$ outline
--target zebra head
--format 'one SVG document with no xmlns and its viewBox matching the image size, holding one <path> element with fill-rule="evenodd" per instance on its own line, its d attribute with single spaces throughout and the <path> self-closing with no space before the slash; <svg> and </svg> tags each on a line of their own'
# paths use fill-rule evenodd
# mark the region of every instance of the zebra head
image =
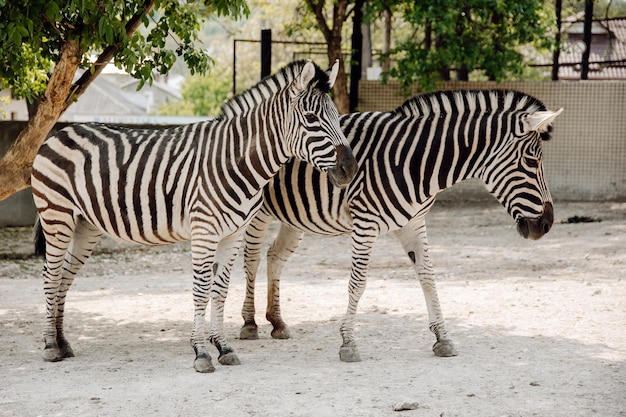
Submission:
<svg viewBox="0 0 626 417">
<path fill-rule="evenodd" d="M 525 238 L 535 240 L 539 239 L 551 229 L 554 220 L 552 199 L 544 177 L 542 142 L 549 139 L 552 121 L 564 110 L 549 111 L 536 99 L 523 95 L 517 107 L 510 114 L 510 128 L 498 150 L 487 159 L 484 170 L 480 175 L 489 190 L 507 210 L 516 221 L 518 233 Z M 519 106 L 525 104 L 526 108 L 519 110 Z"/>
<path fill-rule="evenodd" d="M 347 186 L 356 173 L 358 166 L 351 149 L 340 127 L 338 111 L 328 94 L 334 83 L 337 75 L 339 65 L 337 61 L 327 73 L 323 71 L 309 60 L 302 67 L 301 71 L 292 82 L 289 95 L 290 107 L 286 115 L 288 147 L 292 155 L 311 164 L 323 172 L 327 173 L 331 182 L 335 185 L 341 187 Z"/>
</svg>

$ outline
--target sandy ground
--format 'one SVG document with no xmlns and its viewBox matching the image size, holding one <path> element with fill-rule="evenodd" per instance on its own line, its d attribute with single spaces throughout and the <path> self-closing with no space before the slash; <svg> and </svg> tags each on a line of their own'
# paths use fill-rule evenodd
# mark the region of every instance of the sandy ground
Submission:
<svg viewBox="0 0 626 417">
<path fill-rule="evenodd" d="M 360 304 L 357 333 L 362 363 L 339 362 L 339 323 L 347 304 L 347 280 L 350 261 L 348 238 L 307 238 L 288 265 L 282 279 L 283 313 L 294 337 L 288 341 L 272 340 L 263 312 L 259 312 L 260 340 L 238 340 L 244 285 L 241 258 L 236 265 L 227 304 L 225 329 L 243 365 L 219 366 L 214 374 L 197 374 L 192 368 L 193 356 L 189 341 L 193 312 L 188 244 L 156 248 L 124 247 L 105 240 L 76 281 L 67 299 L 66 330 L 77 357 L 57 363 L 44 363 L 41 358 L 42 345 L 43 299 L 40 276 L 41 260 L 30 258 L 30 229 L 0 229 L 0 416 L 433 416 L 564 416 L 626 416 L 626 203 L 555 203 L 556 223 L 552 231 L 539 242 L 525 241 L 516 234 L 513 222 L 497 203 L 448 204 L 438 202 L 428 219 L 431 253 L 439 281 L 440 300 L 460 356 L 449 358 L 434 357 L 423 296 L 407 259 L 392 234 L 382 237 L 375 248 L 368 287 Z M 601 222 L 568 224 L 560 223 L 573 215 L 600 218 Z M 265 309 L 264 265 L 257 293 L 257 308 Z M 393 405 L 402 401 L 418 402 L 417 409 L 394 412 Z"/>
</svg>

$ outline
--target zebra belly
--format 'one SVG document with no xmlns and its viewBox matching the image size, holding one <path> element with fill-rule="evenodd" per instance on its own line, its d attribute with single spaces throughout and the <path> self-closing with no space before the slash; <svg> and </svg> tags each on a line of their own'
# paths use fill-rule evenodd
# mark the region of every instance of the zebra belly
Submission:
<svg viewBox="0 0 626 417">
<path fill-rule="evenodd" d="M 126 242 L 151 245 L 168 244 L 188 240 L 190 236 L 188 209 L 184 207 L 180 198 L 176 198 L 176 192 L 170 195 L 152 191 L 132 190 L 121 191 L 112 186 L 101 188 L 101 186 L 96 187 L 82 176 L 70 177 L 64 172 L 50 170 L 43 181 L 38 175 L 34 175 L 32 181 L 34 199 L 43 221 L 48 224 L 61 223 L 71 225 L 81 219 L 88 222 L 104 233 Z M 98 181 L 112 183 L 111 178 L 102 175 Z M 41 166 L 34 164 L 34 171 Z"/>
<path fill-rule="evenodd" d="M 339 215 L 329 210 L 314 211 L 310 208 L 305 212 L 301 211 L 283 211 L 277 206 L 270 203 L 266 200 L 264 203 L 264 210 L 271 214 L 272 217 L 300 231 L 317 235 L 334 236 L 338 236 L 352 233 L 353 225 L 352 218 L 349 214 Z"/>
<path fill-rule="evenodd" d="M 110 201 L 98 196 L 89 196 L 88 200 L 90 204 L 80 204 L 87 194 L 82 194 L 82 198 L 75 200 L 73 209 L 74 217 L 80 217 L 94 226 L 104 233 L 123 242 L 150 245 L 161 245 L 190 240 L 190 231 L 188 219 L 182 218 L 175 219 L 166 214 L 172 210 L 165 209 L 165 200 L 145 199 L 145 203 L 133 208 L 124 202 L 117 200 Z"/>
<path fill-rule="evenodd" d="M 101 218 L 93 218 L 83 213 L 82 216 L 89 222 L 108 235 L 126 242 L 147 245 L 161 245 L 175 243 L 190 240 L 189 224 L 175 226 L 168 224 L 166 219 L 154 214 L 149 214 L 138 217 L 130 217 L 114 208 L 113 212 L 105 212 Z"/>
<path fill-rule="evenodd" d="M 347 193 L 339 192 L 328 194 L 324 194 L 317 200 L 306 199 L 301 190 L 294 188 L 288 191 L 283 187 L 279 191 L 271 185 L 265 193 L 264 210 L 276 219 L 296 229 L 306 233 L 329 236 L 338 236 L 352 233 L 356 228 L 358 233 L 367 230 L 368 235 L 375 237 L 391 231 L 399 230 L 415 219 L 425 217 L 435 201 L 434 196 L 423 202 L 412 201 L 404 195 L 395 196 L 395 201 L 404 201 L 403 211 L 395 210 L 390 203 L 371 199 L 371 193 L 366 193 L 356 182 L 348 187 Z M 309 201 L 306 205 L 293 203 L 293 201 Z M 314 183 L 311 188 L 319 187 L 319 183 Z M 291 191 L 291 198 L 287 197 Z"/>
</svg>

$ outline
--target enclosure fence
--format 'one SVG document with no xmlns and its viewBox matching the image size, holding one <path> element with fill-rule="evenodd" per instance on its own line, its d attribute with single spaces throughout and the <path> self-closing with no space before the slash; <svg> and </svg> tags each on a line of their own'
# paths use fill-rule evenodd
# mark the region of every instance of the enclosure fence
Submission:
<svg viewBox="0 0 626 417">
<path fill-rule="evenodd" d="M 442 84 L 438 89 L 486 89 L 497 88 L 518 90 L 531 95 L 542 101 L 550 110 L 565 109 L 553 124 L 552 140 L 544 144 L 544 162 L 548 184 L 555 200 L 580 201 L 626 201 L 626 81 L 560 81 L 556 82 L 453 82 Z M 377 81 L 361 81 L 359 85 L 359 111 L 384 111 L 394 109 L 406 99 L 397 83 L 390 82 L 385 85 Z M 485 191 L 481 183 L 471 181 L 449 190 L 469 196 Z"/>
<path fill-rule="evenodd" d="M 555 200 L 570 201 L 626 201 L 626 82 L 612 81 L 560 81 L 554 82 L 451 83 L 440 85 L 440 89 L 479 89 L 502 88 L 519 90 L 540 99 L 551 111 L 563 107 L 563 112 L 553 123 L 552 140 L 544 144 L 544 162 L 548 184 Z M 382 111 L 394 109 L 407 98 L 400 94 L 399 84 L 391 82 L 385 85 L 377 81 L 361 81 L 359 85 L 359 111 Z M 25 190 L 0 203 L 0 227 L 33 224 L 35 217 L 35 211 L 30 190 Z M 455 186 L 441 194 L 439 198 L 462 198 L 466 199 L 491 198 L 479 180 L 469 180 Z M 25 126 L 25 122 L 0 122 L 0 156 L 4 154 L 19 133 Z"/>
</svg>

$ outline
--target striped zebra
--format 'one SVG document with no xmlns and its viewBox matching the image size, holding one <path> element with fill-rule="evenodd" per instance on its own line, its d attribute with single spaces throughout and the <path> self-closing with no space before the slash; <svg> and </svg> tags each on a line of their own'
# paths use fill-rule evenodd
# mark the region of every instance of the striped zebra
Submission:
<svg viewBox="0 0 626 417">
<path fill-rule="evenodd" d="M 231 265 L 239 248 L 245 228 L 262 204 L 262 188 L 293 155 L 325 172 L 336 187 L 345 187 L 355 174 L 357 166 L 351 150 L 339 126 L 338 113 L 328 94 L 336 78 L 337 63 L 328 74 L 309 61 L 293 63 L 225 104 L 219 117 L 210 121 L 161 130 L 132 129 L 96 124 L 75 125 L 64 129 L 44 143 L 34 161 L 32 176 L 32 188 L 45 244 L 44 288 L 46 308 L 44 361 L 58 361 L 74 354 L 63 332 L 65 297 L 75 276 L 90 255 L 100 236 L 104 233 L 128 242 L 150 245 L 159 245 L 190 240 L 193 271 L 193 300 L 195 309 L 191 343 L 196 355 L 193 368 L 199 372 L 213 372 L 214 368 L 205 343 L 204 323 L 207 304 L 211 301 L 209 341 L 219 350 L 219 363 L 226 365 L 239 364 L 239 360 L 223 335 L 223 311 L 229 283 L 218 271 Z"/>
<path fill-rule="evenodd" d="M 273 338 L 289 338 L 289 332 L 281 317 L 279 299 L 279 280 L 284 264 L 299 245 L 304 233 L 331 236 L 350 234 L 352 242 L 352 264 L 349 283 L 349 305 L 340 330 L 343 340 L 340 350 L 341 361 L 360 361 L 354 334 L 354 323 L 358 302 L 365 288 L 367 271 L 374 243 L 381 234 L 392 231 L 399 240 L 414 266 L 425 297 L 429 316 L 429 328 L 437 338 L 432 350 L 439 356 L 456 356 L 457 352 L 448 333 L 438 298 L 432 265 L 429 259 L 426 229 L 424 218 L 433 205 L 437 193 L 467 178 L 480 178 L 517 223 L 517 230 L 524 238 L 537 239 L 549 231 L 553 222 L 553 207 L 544 176 L 542 161 L 542 141 L 549 139 L 549 126 L 561 111 L 549 112 L 539 100 L 515 91 L 494 90 L 490 91 L 443 91 L 412 98 L 393 111 L 356 113 L 340 116 L 341 126 L 350 142 L 359 165 L 357 175 L 346 189 L 338 189 L 328 182 L 326 176 L 296 161 L 285 165 L 264 190 L 264 205 L 247 229 L 245 237 L 244 264 L 247 280 L 247 292 L 242 311 L 244 322 L 240 335 L 242 339 L 258 339 L 254 302 L 254 288 L 264 237 L 273 218 L 281 221 L 280 232 L 267 253 L 268 299 L 266 318 L 273 324 Z"/>
</svg>

